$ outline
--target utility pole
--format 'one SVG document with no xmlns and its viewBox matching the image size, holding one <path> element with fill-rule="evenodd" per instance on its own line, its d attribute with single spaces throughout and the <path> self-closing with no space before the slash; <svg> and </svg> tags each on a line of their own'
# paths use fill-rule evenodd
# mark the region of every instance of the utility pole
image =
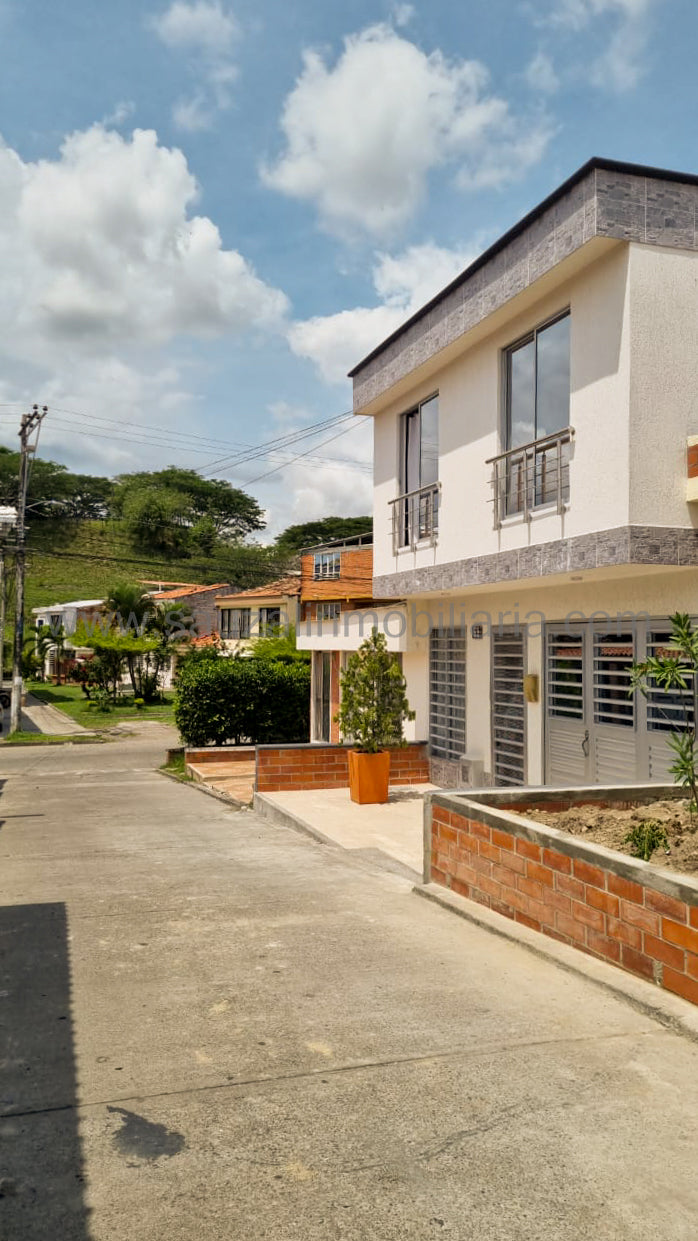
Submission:
<svg viewBox="0 0 698 1241">
<path fill-rule="evenodd" d="M 46 405 L 40 411 L 38 405 L 34 405 L 31 412 L 22 416 L 20 428 L 20 466 L 16 534 L 16 593 L 11 705 L 9 735 L 19 730 L 22 689 L 22 662 L 24 638 L 24 587 L 26 556 L 25 512 L 30 469 L 30 458 L 35 453 L 41 424 L 48 411 Z"/>
</svg>

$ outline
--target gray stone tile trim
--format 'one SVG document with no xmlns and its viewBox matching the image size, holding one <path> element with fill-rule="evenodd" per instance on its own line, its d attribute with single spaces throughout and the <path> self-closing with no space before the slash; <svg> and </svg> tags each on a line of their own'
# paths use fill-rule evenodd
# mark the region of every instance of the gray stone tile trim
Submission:
<svg viewBox="0 0 698 1241">
<path fill-rule="evenodd" d="M 395 598 L 509 581 L 516 581 L 608 566 L 633 564 L 671 566 L 698 565 L 698 530 L 686 528 L 644 527 L 635 526 L 616 528 L 511 551 L 502 552 L 416 569 L 410 569 L 373 577 L 374 597 Z"/>
<path fill-rule="evenodd" d="M 595 160 L 583 168 L 489 250 L 453 283 L 354 369 L 354 408 L 357 412 L 530 285 L 595 236 L 689 250 L 698 249 L 698 185 L 695 178 L 655 170 Z"/>
</svg>

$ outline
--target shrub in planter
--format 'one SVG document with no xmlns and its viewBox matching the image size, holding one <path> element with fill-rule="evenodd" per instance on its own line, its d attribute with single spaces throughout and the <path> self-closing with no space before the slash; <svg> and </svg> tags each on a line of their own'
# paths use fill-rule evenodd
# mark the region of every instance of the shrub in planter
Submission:
<svg viewBox="0 0 698 1241">
<path fill-rule="evenodd" d="M 388 800 L 390 760 L 389 748 L 404 744 L 403 731 L 405 719 L 415 719 L 415 712 L 411 710 L 405 693 L 406 683 L 396 658 L 388 651 L 386 637 L 374 628 L 371 635 L 351 657 L 341 679 L 341 704 L 336 718 L 343 738 L 354 742 L 349 754 L 350 797 L 358 803 L 380 803 Z"/>
<path fill-rule="evenodd" d="M 250 743 L 305 742 L 309 740 L 310 669 L 307 664 L 248 659 L 218 659 L 194 663 L 182 668 L 179 675 L 174 710 L 175 720 L 185 744 L 196 746 Z"/>
</svg>

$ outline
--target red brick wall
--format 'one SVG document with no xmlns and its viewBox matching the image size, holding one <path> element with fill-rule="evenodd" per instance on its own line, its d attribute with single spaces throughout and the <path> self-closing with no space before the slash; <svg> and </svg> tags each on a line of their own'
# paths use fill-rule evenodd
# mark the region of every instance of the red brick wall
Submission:
<svg viewBox="0 0 698 1241">
<path fill-rule="evenodd" d="M 249 762 L 255 755 L 255 746 L 239 746 L 213 747 L 191 748 L 184 748 L 185 763 L 199 764 L 209 762 L 219 763 L 224 762 Z"/>
<path fill-rule="evenodd" d="M 314 553 L 306 553 L 301 558 L 301 601 L 328 599 L 332 600 L 343 599 L 370 599 L 372 591 L 372 568 L 373 562 L 372 547 L 353 549 L 326 549 L 341 551 L 340 578 L 320 580 L 314 579 Z"/>
<path fill-rule="evenodd" d="M 695 904 L 671 897 L 647 884 L 629 881 L 605 866 L 586 861 L 445 808 L 432 805 L 431 880 L 553 938 L 600 957 L 698 1004 L 698 897 Z"/>
<path fill-rule="evenodd" d="M 698 444 L 689 444 L 687 448 L 687 477 L 690 478 L 698 477 Z"/>
<path fill-rule="evenodd" d="M 261 793 L 319 788 L 348 787 L 348 747 L 342 746 L 311 745 L 307 746 L 257 747 L 256 791 Z M 430 779 L 426 743 L 415 743 L 391 751 L 390 785 L 408 785 L 426 782 Z"/>
</svg>

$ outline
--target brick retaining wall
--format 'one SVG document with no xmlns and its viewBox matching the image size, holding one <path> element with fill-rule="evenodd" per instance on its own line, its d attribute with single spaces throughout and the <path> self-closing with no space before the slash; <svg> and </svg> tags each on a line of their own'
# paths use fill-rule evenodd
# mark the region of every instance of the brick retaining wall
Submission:
<svg viewBox="0 0 698 1241">
<path fill-rule="evenodd" d="M 227 746 L 221 747 L 211 746 L 207 747 L 192 748 L 188 747 L 184 749 L 185 763 L 201 764 L 209 762 L 219 764 L 225 762 L 250 762 L 255 756 L 255 746 Z"/>
<path fill-rule="evenodd" d="M 589 803 L 628 806 L 676 793 L 676 789 L 655 788 L 651 793 L 646 790 L 593 790 L 522 796 L 520 791 L 500 795 L 508 810 L 496 807 L 497 793 L 488 793 L 486 799 L 431 794 L 425 806 L 425 878 L 546 935 L 600 957 L 698 1004 L 698 881 L 614 852 L 508 812 L 538 807 L 550 811 Z"/>
<path fill-rule="evenodd" d="M 320 788 L 348 787 L 348 746 L 311 744 L 294 746 L 257 746 L 255 790 L 260 793 Z M 414 743 L 391 750 L 390 784 L 398 786 L 429 782 L 429 764 L 426 743 Z"/>
</svg>

